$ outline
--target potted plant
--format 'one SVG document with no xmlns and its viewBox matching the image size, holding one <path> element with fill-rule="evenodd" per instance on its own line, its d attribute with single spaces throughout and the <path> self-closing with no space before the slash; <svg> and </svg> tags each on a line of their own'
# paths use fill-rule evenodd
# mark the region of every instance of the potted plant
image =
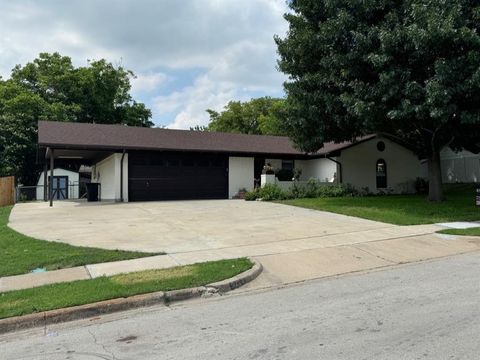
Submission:
<svg viewBox="0 0 480 360">
<path fill-rule="evenodd" d="M 245 198 L 247 191 L 245 188 L 240 188 L 238 191 L 237 195 L 238 199 L 245 199 Z"/>
<path fill-rule="evenodd" d="M 262 172 L 262 174 L 272 175 L 276 174 L 275 173 L 274 169 L 270 163 L 268 163 L 264 165 Z"/>
</svg>

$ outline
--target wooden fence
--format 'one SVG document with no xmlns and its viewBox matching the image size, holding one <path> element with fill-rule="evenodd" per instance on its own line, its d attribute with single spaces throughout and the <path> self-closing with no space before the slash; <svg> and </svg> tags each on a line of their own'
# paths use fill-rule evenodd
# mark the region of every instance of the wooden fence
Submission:
<svg viewBox="0 0 480 360">
<path fill-rule="evenodd" d="M 8 177 L 0 177 L 0 207 L 8 205 L 13 205 L 15 202 L 15 179 L 12 175 Z"/>
</svg>

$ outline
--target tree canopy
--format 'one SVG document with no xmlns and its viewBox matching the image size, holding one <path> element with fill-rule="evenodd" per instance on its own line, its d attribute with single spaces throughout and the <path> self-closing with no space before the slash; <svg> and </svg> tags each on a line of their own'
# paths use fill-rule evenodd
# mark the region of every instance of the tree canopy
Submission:
<svg viewBox="0 0 480 360">
<path fill-rule="evenodd" d="M 36 161 L 37 123 L 42 120 L 120 124 L 149 127 L 154 124 L 150 121 L 151 111 L 142 103 L 136 102 L 130 94 L 130 80 L 134 74 L 120 66 L 116 66 L 104 60 L 89 61 L 88 66 L 74 68 L 71 58 L 57 53 L 42 53 L 35 60 L 23 66 L 18 65 L 12 70 L 11 77 L 6 80 L 0 79 L 0 176 L 15 175 L 24 183 L 32 183 L 36 180 L 38 167 Z"/>
<path fill-rule="evenodd" d="M 207 111 L 210 116 L 210 122 L 205 128 L 198 127 L 194 129 L 199 130 L 251 134 L 274 135 L 285 135 L 284 120 L 286 110 L 284 99 L 265 97 L 261 97 L 244 102 L 236 101 L 230 101 L 225 107 L 223 111 L 219 112 L 209 109 Z"/>
<path fill-rule="evenodd" d="M 314 151 L 322 147 L 325 142 L 351 140 L 358 136 L 373 132 L 389 134 L 410 144 L 419 156 L 428 159 L 430 191 L 429 200 L 443 200 L 439 153 L 446 145 L 458 150 L 465 148 L 478 151 L 480 126 L 480 2 L 473 0 L 293 0 L 288 3 L 292 11 L 284 16 L 289 24 L 289 30 L 285 38 L 276 37 L 279 56 L 279 69 L 290 76 L 285 85 L 289 113 L 286 122 L 290 134 L 297 146 L 306 151 Z"/>
</svg>

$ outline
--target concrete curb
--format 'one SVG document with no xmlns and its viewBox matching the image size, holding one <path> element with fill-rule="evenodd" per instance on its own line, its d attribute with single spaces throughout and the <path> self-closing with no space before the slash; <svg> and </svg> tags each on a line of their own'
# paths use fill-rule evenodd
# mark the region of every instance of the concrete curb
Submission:
<svg viewBox="0 0 480 360">
<path fill-rule="evenodd" d="M 217 293 L 223 293 L 241 286 L 253 280 L 262 272 L 263 268 L 259 262 L 253 259 L 249 259 L 253 264 L 252 268 L 229 279 L 199 287 L 161 292 L 157 292 L 138 295 L 125 298 L 119 298 L 88 304 L 43 312 L 21 316 L 13 317 L 0 320 L 0 334 L 36 327 L 46 327 L 53 324 L 65 322 L 117 312 L 135 308 L 144 307 L 161 304 L 168 304 L 175 301 L 179 301 L 203 296 L 208 294 Z"/>
<path fill-rule="evenodd" d="M 244 272 L 229 279 L 206 285 L 207 291 L 212 292 L 217 292 L 222 293 L 230 291 L 235 289 L 253 280 L 262 272 L 263 268 L 260 262 L 259 262 L 254 259 L 249 258 L 254 264 L 251 269 Z"/>
</svg>

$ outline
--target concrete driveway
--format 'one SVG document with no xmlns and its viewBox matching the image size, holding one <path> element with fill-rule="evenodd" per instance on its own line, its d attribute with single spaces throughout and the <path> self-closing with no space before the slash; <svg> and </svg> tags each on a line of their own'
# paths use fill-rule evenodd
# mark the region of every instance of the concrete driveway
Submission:
<svg viewBox="0 0 480 360">
<path fill-rule="evenodd" d="M 399 226 L 330 213 L 266 202 L 252 202 L 228 200 L 130 203 L 116 203 L 56 202 L 52 209 L 44 202 L 17 204 L 11 213 L 9 226 L 20 232 L 40 239 L 64 242 L 72 245 L 155 252 L 162 251 L 167 253 L 156 267 L 166 267 L 204 261 L 247 256 L 257 257 L 265 268 L 265 275 L 256 283 L 285 283 L 348 272 L 375 268 L 455 254 L 480 249 L 480 242 L 470 239 L 437 236 L 432 234 L 441 227 L 435 225 Z M 108 275 L 108 264 L 100 270 Z"/>
</svg>

